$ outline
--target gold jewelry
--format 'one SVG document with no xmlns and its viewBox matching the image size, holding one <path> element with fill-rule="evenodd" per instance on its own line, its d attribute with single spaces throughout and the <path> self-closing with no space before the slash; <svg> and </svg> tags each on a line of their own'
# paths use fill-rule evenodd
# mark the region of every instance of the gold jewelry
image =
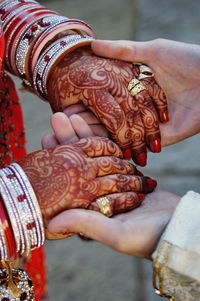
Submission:
<svg viewBox="0 0 200 301">
<path fill-rule="evenodd" d="M 145 65 L 140 65 L 139 67 L 140 73 L 138 77 L 139 80 L 147 78 L 155 76 L 154 75 L 152 69 Z"/>
<path fill-rule="evenodd" d="M 33 285 L 31 280 L 25 271 L 19 268 L 12 268 L 11 263 L 9 262 L 2 262 L 0 263 L 4 266 L 0 269 L 0 300 L 22 300 L 33 301 L 35 300 L 34 295 L 34 290 Z"/>
<path fill-rule="evenodd" d="M 97 203 L 100 209 L 100 212 L 109 217 L 113 215 L 112 209 L 110 203 L 109 199 L 106 197 L 100 197 L 96 199 L 96 203 Z"/>
<path fill-rule="evenodd" d="M 139 93 L 144 90 L 146 90 L 146 88 L 143 83 L 141 83 L 138 79 L 134 78 L 136 79 L 132 79 L 129 83 L 127 89 L 128 87 L 128 90 L 132 96 L 136 96 Z"/>
</svg>

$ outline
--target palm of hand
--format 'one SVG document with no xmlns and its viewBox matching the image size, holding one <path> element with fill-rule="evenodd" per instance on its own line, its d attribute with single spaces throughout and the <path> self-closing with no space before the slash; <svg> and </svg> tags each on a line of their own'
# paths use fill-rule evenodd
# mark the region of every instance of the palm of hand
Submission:
<svg viewBox="0 0 200 301">
<path fill-rule="evenodd" d="M 113 223 L 117 222 L 116 223 L 116 232 L 118 232 L 116 236 L 116 240 L 111 247 L 121 252 L 145 258 L 150 258 L 157 244 L 160 237 L 171 217 L 175 208 L 181 198 L 169 192 L 157 190 L 147 195 L 141 206 L 130 212 L 123 214 L 117 216 L 113 218 Z M 167 202 L 164 201 L 167 199 Z"/>
</svg>

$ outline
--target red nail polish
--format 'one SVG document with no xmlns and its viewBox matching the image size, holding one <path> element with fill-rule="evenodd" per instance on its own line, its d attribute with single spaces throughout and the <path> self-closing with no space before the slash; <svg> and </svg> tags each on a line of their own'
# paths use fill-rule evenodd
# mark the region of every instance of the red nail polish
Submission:
<svg viewBox="0 0 200 301">
<path fill-rule="evenodd" d="M 146 165 L 147 157 L 146 153 L 144 152 L 140 154 L 136 157 L 136 163 L 140 165 L 141 166 L 145 166 Z"/>
<path fill-rule="evenodd" d="M 156 153 L 159 153 L 161 150 L 161 141 L 159 137 L 158 139 L 154 140 L 151 144 L 151 150 Z"/>
<path fill-rule="evenodd" d="M 155 180 L 151 179 L 147 179 L 148 187 L 153 190 L 154 189 L 156 188 L 157 184 L 157 182 Z"/>
<path fill-rule="evenodd" d="M 125 159 L 131 159 L 131 149 L 127 149 L 123 151 L 124 160 Z"/>
<path fill-rule="evenodd" d="M 144 200 L 145 196 L 146 195 L 142 193 L 138 193 L 139 200 L 142 201 Z"/>
<path fill-rule="evenodd" d="M 166 111 L 162 113 L 162 121 L 166 122 L 170 121 L 169 120 L 168 112 Z"/>
<path fill-rule="evenodd" d="M 145 176 L 144 175 L 140 170 L 137 170 L 137 175 L 141 176 Z"/>
</svg>

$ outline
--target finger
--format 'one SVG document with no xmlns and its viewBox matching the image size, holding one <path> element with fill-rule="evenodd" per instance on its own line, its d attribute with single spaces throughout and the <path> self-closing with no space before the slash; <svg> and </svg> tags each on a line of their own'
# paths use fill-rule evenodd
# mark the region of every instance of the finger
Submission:
<svg viewBox="0 0 200 301">
<path fill-rule="evenodd" d="M 143 122 L 145 133 L 145 139 L 147 144 L 149 148 L 152 152 L 160 152 L 161 150 L 161 143 L 159 126 L 158 117 L 151 97 L 147 89 L 141 91 L 134 96 L 137 102 L 140 111 L 140 115 Z"/>
<path fill-rule="evenodd" d="M 63 233 L 52 233 L 45 228 L 45 239 L 51 240 L 55 240 L 67 238 L 72 236 L 76 233 L 69 232 Z"/>
<path fill-rule="evenodd" d="M 137 207 L 141 204 L 145 197 L 145 194 L 132 192 L 126 192 L 122 193 L 118 193 L 106 195 L 106 200 L 107 198 L 110 204 L 111 210 L 113 214 L 114 215 L 125 212 L 129 211 Z M 89 209 L 95 211 L 99 211 L 101 212 L 100 208 L 97 202 L 98 201 L 93 201 L 88 208 Z"/>
<path fill-rule="evenodd" d="M 93 136 L 105 137 L 109 137 L 110 136 L 109 133 L 106 128 L 102 125 L 90 125 L 91 128 L 93 133 Z"/>
<path fill-rule="evenodd" d="M 116 157 L 105 157 L 107 156 L 95 158 L 92 163 L 96 166 L 97 172 L 97 176 L 103 176 L 107 174 L 131 174 L 137 174 L 138 171 L 137 171 L 136 167 L 128 162 L 129 161 L 122 160 Z"/>
<path fill-rule="evenodd" d="M 75 141 L 78 141 L 79 139 L 77 136 L 75 131 L 74 130 L 70 120 L 64 113 L 60 112 L 53 114 L 51 118 L 51 125 L 56 137 L 60 144 L 64 144 Z"/>
<path fill-rule="evenodd" d="M 94 91 L 89 100 L 87 99 L 83 100 L 86 106 L 90 109 L 106 128 L 115 142 L 123 149 L 129 148 L 130 144 L 130 130 L 127 124 L 125 115 L 121 108 L 110 93 L 106 91 L 102 90 L 97 90 L 99 91 Z"/>
<path fill-rule="evenodd" d="M 78 113 L 79 117 L 80 115 L 82 119 L 83 118 L 89 125 L 96 124 L 101 124 L 100 122 L 96 117 L 91 111 L 88 110 L 83 112 Z"/>
<path fill-rule="evenodd" d="M 91 137 L 87 138 L 84 138 L 77 142 L 73 143 L 72 144 L 76 147 L 80 147 L 85 154 L 90 157 L 109 156 L 114 156 L 122 158 L 123 157 L 122 152 L 118 146 L 113 142 L 107 138 L 97 137 Z"/>
<path fill-rule="evenodd" d="M 54 134 L 48 134 L 44 136 L 41 141 L 42 148 L 45 149 L 56 147 L 59 144 Z"/>
<path fill-rule="evenodd" d="M 169 119 L 168 114 L 167 100 L 164 92 L 161 88 L 156 82 L 154 77 L 151 77 L 140 80 L 145 84 L 153 101 L 159 117 L 159 120 L 164 123 L 165 121 L 166 123 Z"/>
<path fill-rule="evenodd" d="M 81 233 L 85 236 L 93 239 L 108 245 L 114 249 L 117 244 L 117 239 L 123 230 L 123 225 L 115 219 L 110 219 L 103 215 L 98 212 L 93 212 L 89 210 L 73 209 L 63 212 L 52 219 L 48 225 L 48 230 L 52 233 L 72 232 L 77 233 Z"/>
<path fill-rule="evenodd" d="M 76 134 L 80 139 L 82 138 L 89 137 L 93 136 L 93 132 L 89 125 L 78 115 L 76 114 L 72 115 L 69 118 L 71 122 L 72 127 Z"/>
<path fill-rule="evenodd" d="M 92 49 L 94 53 L 100 56 L 108 57 L 126 61 L 129 62 L 135 62 L 133 61 L 139 62 L 148 63 L 150 59 L 153 55 L 153 48 L 151 47 L 152 43 L 151 41 L 147 42 L 143 42 L 121 41 L 110 41 L 100 40 L 96 40 L 92 42 Z"/>
<path fill-rule="evenodd" d="M 106 195 L 110 193 L 123 192 L 133 191 L 134 192 L 148 193 L 153 191 L 157 185 L 156 181 L 152 179 L 150 179 L 146 177 L 141 177 L 134 175 L 128 175 L 117 174 L 113 175 L 110 175 L 96 178 L 95 183 L 96 181 L 96 186 L 98 186 L 97 196 L 101 196 Z"/>
<path fill-rule="evenodd" d="M 69 117 L 74 114 L 78 114 L 87 110 L 86 106 L 83 104 L 73 104 L 69 106 L 62 111 Z"/>
<path fill-rule="evenodd" d="M 142 166 L 145 166 L 146 164 L 147 157 L 146 150 L 145 135 L 145 131 L 143 123 L 140 115 L 140 111 L 136 102 L 136 101 L 130 94 L 127 89 L 124 93 L 124 95 L 123 100 L 119 99 L 116 96 L 116 99 L 119 103 L 125 113 L 127 122 L 130 129 L 131 135 L 131 140 L 132 158 L 135 163 Z"/>
<path fill-rule="evenodd" d="M 84 110 L 85 110 L 85 106 L 83 105 L 78 105 L 81 107 L 76 108 L 71 108 L 72 106 L 69 107 L 70 108 L 70 112 L 69 110 L 67 111 L 68 107 L 66 110 L 64 110 L 64 114 L 66 111 L 66 115 L 71 118 L 70 116 L 74 116 L 72 114 L 73 110 L 77 112 L 73 114 L 80 116 L 85 122 L 85 123 L 89 125 L 92 132 L 91 136 L 109 137 L 109 134 L 105 127 L 104 127 L 92 112 L 88 110 L 86 111 L 80 111 L 77 109 Z M 75 107 L 75 105 L 73 106 Z M 76 106 L 78 106 L 77 104 Z"/>
</svg>

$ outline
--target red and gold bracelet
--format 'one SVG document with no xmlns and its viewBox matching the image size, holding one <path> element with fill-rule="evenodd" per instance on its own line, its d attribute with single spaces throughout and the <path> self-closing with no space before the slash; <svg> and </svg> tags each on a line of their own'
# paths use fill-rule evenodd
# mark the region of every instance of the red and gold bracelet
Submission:
<svg viewBox="0 0 200 301">
<path fill-rule="evenodd" d="M 21 37 L 26 24 L 28 23 L 28 24 L 32 22 L 33 24 L 32 29 L 34 32 L 35 26 L 36 25 L 34 25 L 38 18 L 39 18 L 40 20 L 41 16 L 47 15 L 47 16 L 51 14 L 55 15 L 55 13 L 51 12 L 51 11 L 44 8 L 39 8 L 35 9 L 36 8 L 28 10 L 29 14 L 19 22 L 18 21 L 17 26 L 14 26 L 14 30 L 11 31 L 11 33 L 8 38 L 5 36 L 7 42 L 6 53 L 6 61 L 8 60 L 9 65 L 13 73 L 17 75 L 15 65 L 16 65 L 14 61 L 15 59 L 13 56 L 13 52 L 15 52 L 16 48 L 16 44 L 17 42 Z M 34 24 L 33 22 L 34 19 Z"/>
<path fill-rule="evenodd" d="M 61 38 L 57 40 L 53 43 L 43 52 L 38 61 L 35 67 L 33 75 L 33 84 L 35 89 L 43 99 L 47 99 L 47 83 L 50 75 L 55 66 L 59 63 L 66 54 L 72 51 L 77 48 L 90 45 L 94 38 L 86 35 L 81 35 L 75 34 L 77 35 L 69 35 L 66 37 Z"/>
<path fill-rule="evenodd" d="M 54 24 L 45 31 L 43 33 L 39 38 L 35 44 L 30 58 L 30 69 L 32 73 L 34 69 L 39 56 L 40 56 L 41 52 L 44 47 L 49 41 L 54 39 L 57 35 L 68 30 L 79 30 L 81 35 L 85 34 L 94 38 L 96 37 L 95 33 L 94 32 L 88 24 L 80 20 L 72 19 L 64 20 L 63 18 L 63 22 L 60 22 L 56 24 Z"/>
<path fill-rule="evenodd" d="M 55 14 L 49 15 L 48 14 L 42 18 L 40 17 L 37 21 L 37 17 L 34 19 L 36 19 L 34 23 L 32 22 L 23 32 L 20 36 L 16 38 L 16 40 L 14 44 L 12 55 L 12 67 L 15 71 L 15 74 L 18 74 L 21 78 L 25 78 L 28 80 L 30 77 L 29 71 L 29 67 L 30 55 L 34 45 L 37 40 L 41 34 L 43 32 L 53 24 L 58 23 L 62 18 L 62 21 L 64 17 L 59 16 Z"/>
<path fill-rule="evenodd" d="M 28 3 L 37 3 L 36 1 L 32 0 L 9 0 L 5 1 L 4 0 L 1 4 L 0 2 L 0 19 L 3 21 L 7 16 L 10 12 L 16 10 L 20 5 L 20 7 L 27 4 Z"/>
</svg>

